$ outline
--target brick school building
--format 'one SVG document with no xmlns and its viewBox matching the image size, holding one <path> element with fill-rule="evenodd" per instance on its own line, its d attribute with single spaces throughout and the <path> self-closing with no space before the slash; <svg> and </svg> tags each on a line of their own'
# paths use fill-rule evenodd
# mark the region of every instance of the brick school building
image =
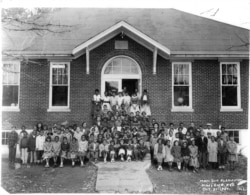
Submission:
<svg viewBox="0 0 250 195">
<path fill-rule="evenodd" d="M 99 89 L 102 95 L 106 89 L 121 91 L 125 86 L 130 94 L 137 88 L 141 94 L 144 89 L 148 90 L 152 115 L 157 121 L 172 122 L 177 124 L 182 121 L 187 128 L 192 120 L 197 125 L 204 125 L 208 122 L 212 123 L 215 130 L 224 125 L 235 137 L 236 141 L 241 143 L 248 128 L 249 60 L 249 47 L 243 44 L 249 41 L 249 30 L 172 9 L 100 9 L 64 8 L 53 11 L 48 17 L 51 23 L 60 24 L 60 29 L 56 29 L 52 32 L 46 31 L 41 33 L 20 31 L 4 31 L 3 35 L 2 126 L 2 143 L 6 144 L 8 130 L 14 125 L 19 129 L 23 124 L 30 130 L 38 121 L 50 126 L 67 121 L 71 124 L 75 123 L 79 125 L 84 121 L 91 126 L 91 101 L 95 89 Z"/>
</svg>

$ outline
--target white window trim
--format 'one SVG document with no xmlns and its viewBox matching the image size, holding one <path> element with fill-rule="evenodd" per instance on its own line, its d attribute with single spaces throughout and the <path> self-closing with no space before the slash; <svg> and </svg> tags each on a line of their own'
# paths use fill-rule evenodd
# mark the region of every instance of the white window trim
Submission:
<svg viewBox="0 0 250 195">
<path fill-rule="evenodd" d="M 47 112 L 69 112 L 71 111 L 70 106 L 70 62 L 50 62 L 50 78 L 49 95 L 49 109 L 48 107 Z M 59 64 L 67 64 L 68 66 L 68 103 L 67 101 L 68 105 L 69 106 L 52 106 L 52 68 L 58 65 Z"/>
<path fill-rule="evenodd" d="M 172 62 L 172 107 L 171 112 L 194 112 L 192 101 L 192 63 L 190 62 Z M 189 80 L 190 85 L 189 88 L 189 106 L 182 106 L 184 107 L 178 106 L 174 106 L 174 65 L 176 65 L 177 64 L 185 64 L 189 65 L 190 69 L 188 70 L 190 71 Z"/>
<path fill-rule="evenodd" d="M 241 107 L 241 86 L 240 69 L 240 63 L 238 62 L 229 62 L 225 61 L 227 62 L 220 62 L 220 112 L 241 112 L 244 110 Z M 222 106 L 222 64 L 237 64 L 237 69 L 238 67 L 237 72 L 238 84 L 237 91 L 237 101 L 238 105 L 236 106 Z"/>
<path fill-rule="evenodd" d="M 19 109 L 20 103 L 20 85 L 21 69 L 21 65 L 20 61 L 3 61 L 2 64 L 2 68 L 4 64 L 18 64 L 19 66 L 19 71 L 18 86 L 18 106 L 3 106 L 2 104 L 2 100 L 1 103 L 2 107 L 2 111 L 11 112 L 20 112 L 20 107 Z M 3 91 L 3 75 L 1 75 L 2 89 L 2 93 Z M 3 96 L 3 93 L 2 94 Z"/>
</svg>

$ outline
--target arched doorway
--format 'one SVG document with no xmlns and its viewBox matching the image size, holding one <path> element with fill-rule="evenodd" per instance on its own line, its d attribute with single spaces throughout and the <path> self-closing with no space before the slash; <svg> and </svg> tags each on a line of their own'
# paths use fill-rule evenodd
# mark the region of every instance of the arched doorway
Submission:
<svg viewBox="0 0 250 195">
<path fill-rule="evenodd" d="M 107 61 L 103 67 L 101 75 L 101 94 L 103 95 L 105 90 L 106 91 L 122 91 L 123 88 L 126 87 L 128 92 L 130 96 L 136 87 L 137 88 L 140 94 L 141 92 L 141 80 L 142 76 L 141 69 L 137 62 L 133 59 L 127 56 L 120 55 L 112 58 Z"/>
</svg>

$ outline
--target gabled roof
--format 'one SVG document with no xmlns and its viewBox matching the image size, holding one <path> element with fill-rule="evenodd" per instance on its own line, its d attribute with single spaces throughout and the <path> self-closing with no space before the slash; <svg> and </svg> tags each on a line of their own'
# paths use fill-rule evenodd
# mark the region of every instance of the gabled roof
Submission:
<svg viewBox="0 0 250 195">
<path fill-rule="evenodd" d="M 71 55 L 75 53 L 80 49 L 85 47 L 88 43 L 97 39 L 99 35 L 111 28 L 124 28 L 131 32 L 137 36 L 144 36 L 144 39 L 165 52 L 169 51 L 173 54 L 195 54 L 200 53 L 207 54 L 211 53 L 216 54 L 249 54 L 249 45 L 245 44 L 249 42 L 249 30 L 194 15 L 173 9 L 129 9 L 99 8 L 61 8 L 50 15 L 50 21 L 57 24 L 72 25 L 70 32 L 58 33 L 48 33 L 43 36 L 39 36 L 31 32 L 19 32 L 15 31 L 3 33 L 3 50 L 13 53 L 18 53 L 40 55 Z"/>
</svg>

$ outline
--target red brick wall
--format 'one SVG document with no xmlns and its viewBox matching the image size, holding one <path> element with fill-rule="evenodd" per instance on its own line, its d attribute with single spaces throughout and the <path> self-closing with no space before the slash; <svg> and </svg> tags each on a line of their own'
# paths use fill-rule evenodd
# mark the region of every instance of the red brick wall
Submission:
<svg viewBox="0 0 250 195">
<path fill-rule="evenodd" d="M 151 101 L 151 109 L 154 117 L 159 121 L 172 122 L 176 123 L 183 122 L 188 126 L 191 120 L 198 125 L 210 122 L 216 127 L 221 124 L 231 129 L 246 129 L 248 126 L 248 81 L 249 69 L 247 60 L 243 60 L 240 65 L 241 75 L 241 100 L 243 112 L 229 113 L 220 112 L 220 69 L 219 62 L 215 60 L 194 60 L 192 64 L 193 104 L 194 112 L 182 113 L 171 112 L 172 90 L 171 86 L 172 82 L 172 67 L 170 61 L 158 56 L 157 63 L 157 75 L 152 74 L 153 53 L 129 38 L 125 38 L 129 41 L 129 50 L 114 50 L 114 38 L 90 52 L 90 74 L 86 75 L 86 57 L 84 55 L 71 62 L 70 77 L 70 106 L 71 112 L 64 112 L 60 113 L 47 112 L 49 105 L 49 62 L 42 60 L 39 61 L 41 65 L 34 64 L 24 65 L 21 66 L 20 98 L 20 112 L 3 112 L 3 129 L 9 129 L 12 125 L 16 125 L 19 129 L 21 125 L 26 125 L 29 129 L 38 122 L 41 121 L 46 124 L 51 125 L 54 123 L 61 123 L 67 120 L 71 124 L 76 123 L 80 125 L 84 120 L 90 124 L 90 118 L 91 100 L 94 90 L 101 87 L 101 70 L 106 61 L 110 58 L 117 55 L 126 55 L 131 57 L 137 61 L 141 67 L 142 71 L 142 89 L 148 89 Z"/>
</svg>

